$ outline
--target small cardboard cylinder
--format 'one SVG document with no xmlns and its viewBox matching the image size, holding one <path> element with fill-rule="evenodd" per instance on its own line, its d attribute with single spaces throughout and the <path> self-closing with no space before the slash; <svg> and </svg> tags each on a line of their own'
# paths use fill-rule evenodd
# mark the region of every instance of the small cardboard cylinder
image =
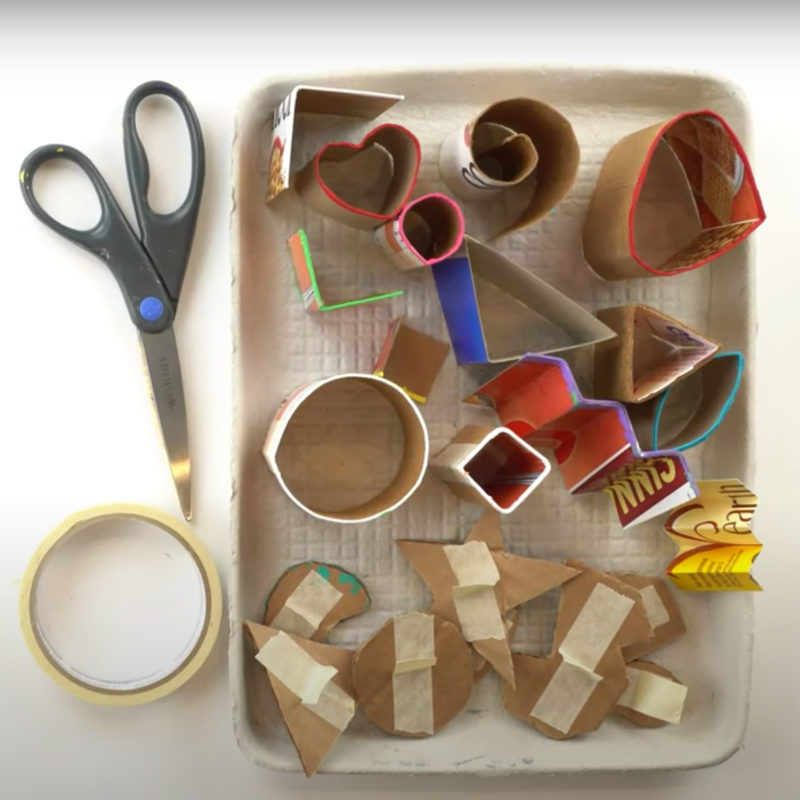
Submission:
<svg viewBox="0 0 800 800">
<path fill-rule="evenodd" d="M 374 375 L 351 373 L 346 373 L 310 383 L 299 388 L 285 401 L 277 413 L 267 434 L 263 449 L 264 458 L 287 496 L 299 507 L 317 519 L 341 523 L 358 523 L 368 521 L 394 510 L 407 500 L 418 487 L 424 476 L 429 450 L 428 433 L 421 415 L 415 404 L 401 388 L 389 381 Z M 401 462 L 393 480 L 375 496 L 357 506 L 339 511 L 328 511 L 310 506 L 297 497 L 288 485 L 281 472 L 278 461 L 282 440 L 292 422 L 292 417 L 306 400 L 327 384 L 345 381 L 357 381 L 374 389 L 391 405 L 403 429 L 404 446 Z"/>
<path fill-rule="evenodd" d="M 722 117 L 708 110 L 685 113 L 626 136 L 613 146 L 606 157 L 591 199 L 583 230 L 583 246 L 585 259 L 600 277 L 611 280 L 639 277 L 662 277 L 694 269 L 721 255 L 747 237 L 766 218 L 747 157 L 739 141 Z M 671 137 L 680 121 L 695 119 L 711 125 L 724 145 L 699 142 L 696 149 Z M 738 180 L 733 205 L 722 211 L 723 203 L 713 185 L 715 153 L 722 160 L 733 161 L 732 171 Z M 695 198 L 699 194 L 706 196 L 722 218 L 715 221 L 710 208 L 700 209 Z M 639 228 L 641 213 L 645 215 L 646 228 Z M 647 255 L 664 247 L 668 248 L 659 256 Z M 725 174 L 718 170 L 718 178 Z"/>
<path fill-rule="evenodd" d="M 453 132 L 442 144 L 439 163 L 442 178 L 457 197 L 467 200 L 491 199 L 500 192 L 520 184 L 532 175 L 536 176 L 530 199 L 522 212 L 501 234 L 510 233 L 533 224 L 548 215 L 565 196 L 574 183 L 579 165 L 580 149 L 570 122 L 550 105 L 528 98 L 513 98 L 493 103 L 467 125 Z"/>
<path fill-rule="evenodd" d="M 460 208 L 456 202 L 443 194 L 430 193 L 411 200 L 403 208 L 398 216 L 375 230 L 374 235 L 375 241 L 391 258 L 395 267 L 405 270 L 432 265 L 450 257 L 458 250 L 463 241 L 465 230 L 464 218 Z"/>
<path fill-rule="evenodd" d="M 396 216 L 407 202 L 416 183 L 421 159 L 421 147 L 415 135 L 403 126 L 387 123 L 370 130 L 359 143 L 343 142 L 332 142 L 321 148 L 310 162 L 297 173 L 294 180 L 294 188 L 303 201 L 320 213 L 352 227 L 370 231 Z M 329 185 L 330 176 L 326 181 L 326 170 L 335 169 L 339 175 L 335 185 Z M 375 201 L 370 207 L 366 207 L 368 197 Z M 349 162 L 354 162 L 356 168 L 347 170 Z M 370 197 L 373 190 L 377 191 L 377 199 Z M 390 176 L 385 178 L 384 171 Z"/>
</svg>

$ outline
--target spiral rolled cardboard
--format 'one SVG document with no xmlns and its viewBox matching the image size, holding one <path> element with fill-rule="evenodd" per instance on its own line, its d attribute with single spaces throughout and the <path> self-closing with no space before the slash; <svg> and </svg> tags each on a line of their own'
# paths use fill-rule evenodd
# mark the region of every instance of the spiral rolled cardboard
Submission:
<svg viewBox="0 0 800 800">
<path fill-rule="evenodd" d="M 740 243 L 764 221 L 765 214 L 747 157 L 740 142 L 722 117 L 710 110 L 687 112 L 624 137 L 611 148 L 602 167 L 583 228 L 583 247 L 586 260 L 598 275 L 608 280 L 642 277 L 662 277 L 698 268 Z"/>
<path fill-rule="evenodd" d="M 528 98 L 512 98 L 493 103 L 470 122 L 454 131 L 442 145 L 439 162 L 442 178 L 456 196 L 468 200 L 490 199 L 498 193 L 517 186 L 535 175 L 535 181 L 531 181 L 530 197 L 521 213 L 499 235 L 508 234 L 533 224 L 548 215 L 563 200 L 576 179 L 580 156 L 580 149 L 572 127 L 566 118 L 548 104 Z"/>
</svg>

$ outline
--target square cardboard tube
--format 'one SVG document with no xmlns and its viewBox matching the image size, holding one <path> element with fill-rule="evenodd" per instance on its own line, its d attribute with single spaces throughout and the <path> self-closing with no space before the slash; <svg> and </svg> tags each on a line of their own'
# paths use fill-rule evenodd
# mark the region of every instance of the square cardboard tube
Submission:
<svg viewBox="0 0 800 800">
<path fill-rule="evenodd" d="M 431 461 L 431 467 L 448 485 L 455 494 L 471 502 L 480 504 L 504 514 L 512 513 L 550 473 L 551 465 L 540 453 L 509 429 L 504 427 L 492 428 L 469 425 L 461 429 L 448 446 Z"/>
</svg>

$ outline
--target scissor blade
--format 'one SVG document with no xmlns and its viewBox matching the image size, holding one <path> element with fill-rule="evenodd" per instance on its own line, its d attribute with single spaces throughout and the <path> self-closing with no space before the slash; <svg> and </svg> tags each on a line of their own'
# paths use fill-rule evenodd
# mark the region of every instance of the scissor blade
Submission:
<svg viewBox="0 0 800 800">
<path fill-rule="evenodd" d="M 151 396 L 161 429 L 163 441 L 183 515 L 188 520 L 192 517 L 191 496 L 191 474 L 185 401 L 179 360 L 173 328 L 169 327 L 162 332 L 154 334 L 139 332 L 141 345 L 149 379 Z"/>
</svg>

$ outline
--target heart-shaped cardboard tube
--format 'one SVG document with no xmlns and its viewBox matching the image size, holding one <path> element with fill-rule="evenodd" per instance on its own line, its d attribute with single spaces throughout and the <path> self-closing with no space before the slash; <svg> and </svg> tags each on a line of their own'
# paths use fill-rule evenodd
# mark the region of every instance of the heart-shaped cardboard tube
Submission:
<svg viewBox="0 0 800 800">
<path fill-rule="evenodd" d="M 326 144 L 295 177 L 295 189 L 303 201 L 320 213 L 356 228 L 371 230 L 396 216 L 407 202 L 416 183 L 421 159 L 420 143 L 411 131 L 399 125 L 388 123 L 371 129 L 359 143 L 337 142 Z"/>
<path fill-rule="evenodd" d="M 395 266 L 401 269 L 412 269 L 432 265 L 452 256 L 462 244 L 465 231 L 464 217 L 458 204 L 447 196 L 437 193 L 431 193 L 414 199 L 404 206 L 397 218 L 386 223 L 374 232 L 375 241 L 392 259 Z"/>
</svg>

